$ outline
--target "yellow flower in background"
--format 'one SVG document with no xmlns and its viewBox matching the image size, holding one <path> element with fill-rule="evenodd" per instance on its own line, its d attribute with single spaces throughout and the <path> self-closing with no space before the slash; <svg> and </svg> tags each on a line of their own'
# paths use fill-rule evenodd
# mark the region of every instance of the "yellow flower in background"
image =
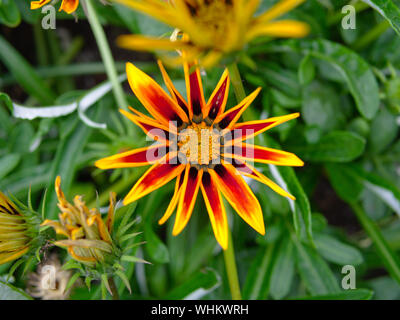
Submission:
<svg viewBox="0 0 400 320">
<path fill-rule="evenodd" d="M 69 14 L 75 12 L 78 7 L 79 3 L 79 0 L 63 0 L 59 9 L 59 11 L 63 11 L 62 10 Z M 52 1 L 53 0 L 40 0 L 38 1 L 32 1 L 31 4 L 31 8 L 32 10 L 40 8 L 45 5 Z"/>
<path fill-rule="evenodd" d="M 216 63 L 224 56 L 230 53 L 241 50 L 248 42 L 260 36 L 281 37 L 304 37 L 309 31 L 308 25 L 299 21 L 287 20 L 275 20 L 306 0 L 282 0 L 260 15 L 255 15 L 256 11 L 260 5 L 260 0 L 172 0 L 168 1 L 160 0 L 114 0 L 150 16 L 187 34 L 189 39 L 183 38 L 173 41 L 163 38 L 152 38 L 141 35 L 123 35 L 117 40 L 120 46 L 128 49 L 150 51 L 164 50 L 169 51 L 184 49 L 188 54 L 189 59 L 198 58 L 204 67 L 208 67 Z"/>
<path fill-rule="evenodd" d="M 110 204 L 107 217 L 104 223 L 100 213 L 97 209 L 88 209 L 81 196 L 75 196 L 73 204 L 69 203 L 66 199 L 60 187 L 61 179 L 58 175 L 56 179 L 55 186 L 58 199 L 58 206 L 61 212 L 59 216 L 60 221 L 44 220 L 43 225 L 53 227 L 57 234 L 63 235 L 69 239 L 61 240 L 55 242 L 56 245 L 67 248 L 70 255 L 76 260 L 85 264 L 93 266 L 98 262 L 105 262 L 107 255 L 113 254 L 113 242 L 110 235 L 113 226 L 114 216 L 115 194 L 110 193 Z"/>
<path fill-rule="evenodd" d="M 29 225 L 21 211 L 10 199 L 0 192 L 0 265 L 17 259 L 26 254 L 29 250 L 32 239 L 29 235 Z"/>
</svg>

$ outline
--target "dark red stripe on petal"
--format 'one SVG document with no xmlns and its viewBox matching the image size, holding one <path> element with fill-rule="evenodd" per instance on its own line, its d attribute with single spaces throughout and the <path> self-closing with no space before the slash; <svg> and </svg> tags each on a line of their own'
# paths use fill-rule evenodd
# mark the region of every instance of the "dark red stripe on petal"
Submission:
<svg viewBox="0 0 400 320">
<path fill-rule="evenodd" d="M 255 136 L 266 129 L 274 123 L 272 122 L 264 122 L 266 123 L 261 123 L 249 124 L 245 123 L 237 124 L 231 132 L 229 136 L 229 138 L 236 140 L 245 140 L 251 137 Z M 228 141 L 227 139 L 224 141 Z"/>
<path fill-rule="evenodd" d="M 167 162 L 169 163 L 161 163 L 153 165 L 139 180 L 124 199 L 124 204 L 128 204 L 138 199 L 159 188 L 167 183 L 180 174 L 183 170 L 184 166 L 179 164 L 177 157 L 174 157 Z"/>
<path fill-rule="evenodd" d="M 229 88 L 229 78 L 227 70 L 222 77 L 221 81 L 218 85 L 216 89 L 213 93 L 211 97 L 209 102 L 207 104 L 208 113 L 208 117 L 213 120 L 221 113 L 224 111 L 227 99 L 228 92 Z"/>
<path fill-rule="evenodd" d="M 216 165 L 214 169 L 215 176 L 211 170 L 212 176 L 216 178 L 221 191 L 232 206 L 241 217 L 244 220 L 259 233 L 264 234 L 265 230 L 261 208 L 257 199 L 237 170 L 231 165 L 226 163 L 223 165 Z"/>
<path fill-rule="evenodd" d="M 187 169 L 182 187 L 183 188 L 180 200 L 178 206 L 176 219 L 173 231 L 173 235 L 179 234 L 184 228 L 188 222 L 192 213 L 198 192 L 202 175 L 203 172 L 198 170 L 192 166 Z"/>
</svg>

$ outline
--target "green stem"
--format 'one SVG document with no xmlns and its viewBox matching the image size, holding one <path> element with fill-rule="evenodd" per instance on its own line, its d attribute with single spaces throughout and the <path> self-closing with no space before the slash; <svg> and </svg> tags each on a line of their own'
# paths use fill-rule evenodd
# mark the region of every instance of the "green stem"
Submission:
<svg viewBox="0 0 400 320">
<path fill-rule="evenodd" d="M 233 301 L 234 300 L 242 300 L 236 264 L 233 243 L 231 233 L 229 229 L 228 231 L 228 246 L 227 250 L 224 250 L 224 257 L 225 265 L 229 283 L 231 293 Z"/>
<path fill-rule="evenodd" d="M 362 49 L 369 45 L 369 44 L 375 40 L 382 34 L 390 27 L 390 23 L 386 20 L 384 20 L 373 28 L 371 29 L 365 34 L 360 38 L 352 45 L 353 49 L 357 51 Z"/>
<path fill-rule="evenodd" d="M 112 85 L 113 93 L 119 107 L 125 110 L 128 110 L 128 104 L 126 99 L 121 85 L 118 78 L 115 65 L 110 48 L 108 44 L 106 36 L 99 20 L 95 9 L 93 5 L 92 0 L 87 0 L 83 2 L 84 8 L 86 8 L 87 16 L 90 25 L 97 43 L 103 62 L 105 66 L 107 75 Z M 133 126 L 129 124 L 130 123 L 125 119 L 127 126 L 128 132 L 132 133 Z"/>
<path fill-rule="evenodd" d="M 336 24 L 341 21 L 345 14 L 341 12 L 341 8 L 340 11 L 336 13 L 329 17 L 327 22 L 329 26 Z M 370 8 L 369 5 L 363 2 L 358 2 L 354 4 L 353 4 L 356 13 L 363 11 L 369 8 Z"/>
<path fill-rule="evenodd" d="M 400 262 L 398 258 L 386 241 L 382 235 L 381 231 L 379 229 L 371 219 L 367 215 L 360 205 L 355 203 L 349 204 L 356 215 L 360 223 L 371 239 L 376 247 L 378 253 L 391 276 L 400 284 Z"/>
</svg>

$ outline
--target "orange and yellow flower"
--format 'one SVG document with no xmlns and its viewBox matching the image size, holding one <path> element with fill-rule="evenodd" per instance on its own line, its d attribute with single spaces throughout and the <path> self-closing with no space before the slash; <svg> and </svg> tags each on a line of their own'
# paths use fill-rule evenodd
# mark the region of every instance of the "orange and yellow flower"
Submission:
<svg viewBox="0 0 400 320">
<path fill-rule="evenodd" d="M 302 37 L 308 34 L 309 29 L 308 25 L 302 22 L 286 19 L 277 21 L 276 19 L 304 2 L 306 0 L 282 0 L 263 13 L 256 16 L 256 12 L 260 5 L 260 0 L 172 0 L 168 1 L 162 0 L 114 0 L 150 16 L 187 34 L 189 39 L 184 38 L 173 41 L 163 38 L 151 38 L 140 35 L 125 35 L 118 38 L 119 45 L 127 49 L 153 51 L 161 50 L 166 51 L 171 51 L 184 48 L 190 58 L 199 58 L 202 66 L 208 67 L 219 61 L 223 56 L 242 49 L 248 42 L 260 36 L 281 37 Z"/>
<path fill-rule="evenodd" d="M 294 199 L 291 195 L 249 164 L 250 161 L 287 166 L 302 166 L 303 162 L 295 154 L 250 144 L 244 141 L 284 122 L 299 117 L 298 113 L 266 119 L 239 123 L 239 118 L 254 100 L 261 89 L 259 88 L 234 107 L 226 110 L 230 79 L 226 69 L 217 86 L 207 102 L 204 97 L 200 72 L 197 64 L 185 63 L 184 67 L 188 101 L 177 91 L 160 61 L 160 67 L 169 95 L 149 76 L 130 63 L 127 64 L 127 74 L 129 83 L 134 93 L 152 116 L 147 116 L 132 108 L 132 113 L 122 110 L 121 113 L 127 117 L 142 129 L 149 136 L 158 142 L 150 146 L 121 153 L 96 161 L 95 165 L 102 169 L 135 167 L 152 165 L 138 181 L 124 199 L 124 205 L 135 201 L 175 179 L 175 192 L 166 211 L 158 223 L 163 224 L 177 208 L 173 235 L 177 235 L 184 229 L 190 218 L 200 189 L 205 202 L 215 236 L 222 248 L 226 249 L 228 245 L 228 222 L 222 198 L 222 194 L 243 220 L 261 234 L 265 233 L 262 210 L 257 199 L 241 175 L 255 179 L 265 184 L 281 195 Z"/>
<path fill-rule="evenodd" d="M 63 11 L 62 10 L 69 14 L 75 12 L 79 5 L 79 0 L 62 0 L 61 7 L 60 5 L 59 11 Z M 52 1 L 53 0 L 39 0 L 37 1 L 32 1 L 31 4 L 31 8 L 32 10 L 40 8 L 45 5 Z"/>
</svg>

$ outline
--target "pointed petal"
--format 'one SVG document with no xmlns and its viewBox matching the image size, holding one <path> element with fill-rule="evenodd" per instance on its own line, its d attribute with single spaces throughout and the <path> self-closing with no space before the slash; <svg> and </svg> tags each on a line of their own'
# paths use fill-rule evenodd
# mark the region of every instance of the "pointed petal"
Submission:
<svg viewBox="0 0 400 320">
<path fill-rule="evenodd" d="M 179 234 L 184 228 L 190 219 L 197 196 L 201 181 L 203 170 L 198 170 L 188 164 L 186 168 L 185 174 L 182 186 L 182 192 L 180 193 L 177 212 L 176 218 L 172 234 L 175 236 Z"/>
<path fill-rule="evenodd" d="M 184 65 L 185 78 L 187 94 L 189 106 L 189 114 L 194 116 L 198 116 L 202 115 L 203 110 L 205 107 L 205 102 L 201 77 L 199 68 L 197 62 L 191 63 L 185 62 Z"/>
<path fill-rule="evenodd" d="M 242 219 L 258 232 L 263 235 L 265 231 L 263 216 L 260 205 L 254 194 L 236 169 L 231 164 L 225 163 L 224 164 L 215 166 L 214 169 L 210 169 L 209 172 L 218 185 L 218 189 L 222 192 L 224 196 Z"/>
<path fill-rule="evenodd" d="M 60 7 L 59 11 L 63 11 L 62 10 L 69 14 L 73 13 L 77 8 L 79 4 L 79 0 L 63 0 Z"/>
<path fill-rule="evenodd" d="M 247 108 L 254 100 L 257 96 L 261 89 L 262 88 L 257 88 L 256 90 L 244 99 L 236 106 L 221 114 L 216 118 L 215 123 L 218 123 L 221 129 L 230 128 L 236 123 L 242 114 Z"/>
<path fill-rule="evenodd" d="M 247 42 L 256 37 L 261 36 L 279 37 L 290 38 L 297 38 L 304 37 L 308 34 L 310 29 L 308 25 L 305 23 L 297 21 L 285 20 L 281 20 L 262 24 L 258 24 L 251 28 L 249 30 L 246 35 Z"/>
<path fill-rule="evenodd" d="M 186 42 L 180 41 L 171 41 L 169 38 L 165 39 L 153 38 L 141 35 L 131 35 L 122 35 L 117 38 L 117 45 L 122 48 L 131 50 L 140 51 L 154 51 L 161 50 L 166 51 L 185 50 L 190 46 Z"/>
<path fill-rule="evenodd" d="M 168 147 L 162 144 L 158 144 L 152 146 L 136 149 L 130 151 L 124 152 L 108 157 L 99 160 L 95 162 L 95 166 L 101 169 L 109 169 L 120 168 L 137 167 L 152 164 L 160 160 L 165 157 L 168 152 Z"/>
<path fill-rule="evenodd" d="M 164 82 L 170 93 L 172 97 L 178 104 L 189 117 L 189 110 L 187 104 L 185 100 L 175 87 L 172 82 L 161 61 L 162 60 L 157 60 L 158 64 L 162 74 Z"/>
<path fill-rule="evenodd" d="M 29 247 L 25 247 L 18 251 L 8 252 L 0 253 L 0 265 L 17 259 L 29 251 Z"/>
<path fill-rule="evenodd" d="M 175 121 L 179 127 L 182 121 L 188 122 L 188 118 L 185 113 L 163 90 L 152 78 L 130 63 L 127 63 L 126 69 L 127 69 L 128 80 L 131 88 L 137 97 L 155 119 L 158 119 L 160 123 L 169 126 L 171 121 Z"/>
<path fill-rule="evenodd" d="M 119 111 L 125 116 L 137 125 L 151 138 L 156 141 L 164 142 L 168 145 L 171 137 L 171 133 L 176 132 L 175 127 L 167 127 L 157 122 L 146 116 L 144 117 L 134 115 L 124 110 L 120 109 Z"/>
<path fill-rule="evenodd" d="M 245 122 L 239 123 L 233 126 L 231 133 L 225 138 L 225 143 L 231 139 L 234 139 L 231 142 L 239 140 L 246 140 L 256 136 L 261 133 L 285 122 L 298 117 L 301 115 L 298 113 L 294 113 L 288 115 L 270 118 L 269 119 L 252 121 Z"/>
<path fill-rule="evenodd" d="M 258 21 L 266 22 L 279 17 L 283 15 L 298 6 L 306 0 L 281 0 L 265 12 L 258 17 L 257 18 Z"/>
<path fill-rule="evenodd" d="M 135 185 L 124 199 L 124 205 L 126 205 L 137 200 L 142 197 L 161 187 L 176 177 L 184 170 L 185 166 L 180 164 L 178 159 L 179 158 L 175 157 L 168 160 L 167 163 L 158 163 L 154 165 L 139 179 Z"/>
<path fill-rule="evenodd" d="M 218 242 L 225 251 L 228 246 L 228 225 L 227 218 L 224 205 L 223 206 L 222 198 L 217 185 L 208 172 L 204 172 L 202 179 L 201 189 L 203 196 L 207 209 L 213 230 L 215 236 Z"/>
<path fill-rule="evenodd" d="M 170 202 L 166 211 L 163 216 L 158 222 L 161 225 L 165 223 L 167 221 L 174 211 L 178 203 L 179 197 L 181 190 L 181 186 L 183 182 L 184 174 L 180 174 L 180 176 L 178 176 L 176 180 L 174 194 Z"/>
<path fill-rule="evenodd" d="M 232 153 L 232 157 L 236 159 L 256 162 L 270 164 L 285 166 L 303 166 L 304 162 L 295 155 L 295 154 L 275 149 L 248 144 L 242 143 L 244 144 L 235 144 L 232 148 L 226 147 Z"/>
<path fill-rule="evenodd" d="M 0 213 L 3 212 L 3 213 L 17 216 L 21 216 L 21 215 L 18 209 L 12 201 L 6 196 L 1 192 L 0 193 Z"/>
<path fill-rule="evenodd" d="M 245 162 L 237 159 L 229 159 L 225 158 L 225 161 L 232 164 L 236 169 L 244 175 L 248 177 L 252 178 L 266 185 L 276 192 L 281 195 L 289 198 L 295 201 L 295 197 L 290 194 L 278 185 L 264 175 L 253 167 Z"/>
<path fill-rule="evenodd" d="M 221 77 L 221 78 L 210 98 L 207 104 L 204 112 L 204 116 L 209 118 L 213 120 L 219 115 L 224 112 L 228 96 L 229 90 L 229 83 L 230 85 L 229 77 L 229 73 L 227 69 L 226 69 Z"/>
<path fill-rule="evenodd" d="M 39 1 L 32 1 L 31 4 L 31 10 L 37 9 L 43 6 L 53 0 L 41 0 Z"/>
</svg>

